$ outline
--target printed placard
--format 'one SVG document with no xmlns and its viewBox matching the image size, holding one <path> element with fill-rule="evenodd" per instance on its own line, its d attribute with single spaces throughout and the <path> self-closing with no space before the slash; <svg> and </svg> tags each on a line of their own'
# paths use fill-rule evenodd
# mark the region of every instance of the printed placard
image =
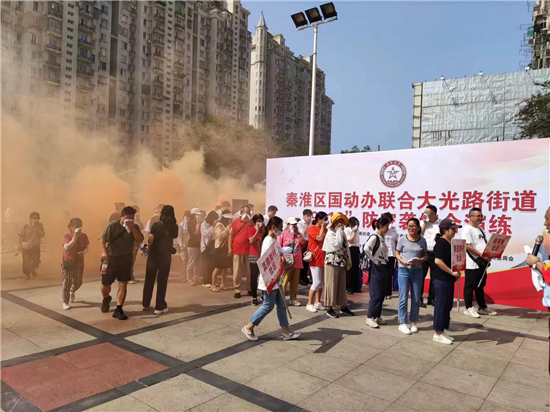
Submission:
<svg viewBox="0 0 550 412">
<path fill-rule="evenodd" d="M 452 239 L 451 243 L 452 249 L 452 272 L 460 271 L 464 271 L 466 268 L 466 239 Z"/>
<path fill-rule="evenodd" d="M 511 236 L 498 234 L 494 233 L 491 237 L 486 247 L 483 252 L 482 257 L 485 258 L 494 258 L 499 259 L 503 254 L 511 238 Z"/>
<path fill-rule="evenodd" d="M 281 263 L 281 255 L 278 250 L 276 243 L 273 243 L 259 259 L 257 263 L 262 277 L 266 286 L 268 294 L 272 291 L 280 276 L 282 275 L 284 268 Z"/>
</svg>

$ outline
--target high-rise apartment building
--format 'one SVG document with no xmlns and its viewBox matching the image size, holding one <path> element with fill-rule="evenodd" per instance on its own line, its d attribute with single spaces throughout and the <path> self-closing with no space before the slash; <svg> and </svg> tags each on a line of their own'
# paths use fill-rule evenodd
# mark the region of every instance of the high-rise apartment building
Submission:
<svg viewBox="0 0 550 412">
<path fill-rule="evenodd" d="M 550 26 L 549 6 L 548 1 L 542 0 L 537 0 L 533 10 L 533 26 L 528 29 L 527 36 L 528 37 L 527 41 L 532 47 L 532 61 L 531 65 L 532 69 L 550 68 L 550 35 L 547 28 Z"/>
<path fill-rule="evenodd" d="M 309 141 L 311 104 L 312 63 L 310 57 L 297 56 L 286 46 L 284 37 L 280 34 L 274 35 L 270 34 L 262 12 L 252 40 L 250 91 L 250 124 L 256 128 L 263 129 L 278 137 L 305 142 Z M 331 141 L 332 107 L 334 103 L 325 93 L 325 73 L 317 67 L 315 118 L 315 140 L 317 145 L 330 147 Z"/>
<path fill-rule="evenodd" d="M 236 1 L 2 1 L 2 108 L 33 121 L 32 108 L 34 97 L 47 98 L 48 106 L 84 131 L 98 131 L 109 136 L 111 141 L 131 148 L 148 147 L 158 158 L 168 160 L 181 154 L 181 135 L 185 125 L 211 115 L 224 116 L 233 121 L 248 122 L 248 91 L 251 36 L 247 29 L 249 12 Z"/>
</svg>

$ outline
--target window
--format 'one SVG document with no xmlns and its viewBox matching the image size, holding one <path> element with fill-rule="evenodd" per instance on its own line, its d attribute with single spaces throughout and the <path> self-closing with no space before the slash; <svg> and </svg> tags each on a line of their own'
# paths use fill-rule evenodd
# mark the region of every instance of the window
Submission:
<svg viewBox="0 0 550 412">
<path fill-rule="evenodd" d="M 2 21 L 5 22 L 10 22 L 11 20 L 11 15 L 9 13 L 3 12 L 1 13 Z"/>
<path fill-rule="evenodd" d="M 122 109 L 120 109 L 119 112 L 120 116 L 125 117 L 126 115 L 126 110 Z"/>
<path fill-rule="evenodd" d="M 122 69 L 121 67 L 120 71 L 120 75 L 126 77 L 128 76 L 128 71 L 126 69 Z"/>
<path fill-rule="evenodd" d="M 106 57 L 107 55 L 107 49 L 102 47 L 100 49 L 100 54 L 102 57 Z"/>
<path fill-rule="evenodd" d="M 127 15 L 123 14 L 122 13 L 121 20 L 124 23 L 128 23 L 128 19 L 129 20 Z"/>
<path fill-rule="evenodd" d="M 121 43 L 122 45 L 122 50 L 127 50 L 128 43 L 127 42 L 123 42 Z"/>
<path fill-rule="evenodd" d="M 106 62 L 100 61 L 99 64 L 100 69 L 104 71 L 106 71 Z"/>
<path fill-rule="evenodd" d="M 100 27 L 104 29 L 108 29 L 108 20 L 104 19 L 101 19 Z"/>
<path fill-rule="evenodd" d="M 123 55 L 121 55 L 120 59 L 121 63 L 122 63 L 126 64 L 127 62 L 127 56 Z"/>
<path fill-rule="evenodd" d="M 101 42 L 107 43 L 107 35 L 105 33 L 101 33 L 100 38 Z"/>
<path fill-rule="evenodd" d="M 62 21 L 57 20 L 52 18 L 51 17 L 48 21 L 48 30 L 52 31 L 56 33 L 61 34 L 62 32 Z"/>
<path fill-rule="evenodd" d="M 86 49 L 79 48 L 79 56 L 83 57 L 84 58 L 89 59 L 90 57 L 90 52 Z"/>
</svg>

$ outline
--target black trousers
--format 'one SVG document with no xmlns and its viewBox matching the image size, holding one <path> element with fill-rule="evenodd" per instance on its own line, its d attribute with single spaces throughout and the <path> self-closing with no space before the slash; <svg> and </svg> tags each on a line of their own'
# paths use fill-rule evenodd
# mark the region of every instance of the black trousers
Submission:
<svg viewBox="0 0 550 412">
<path fill-rule="evenodd" d="M 303 267 L 300 271 L 299 281 L 303 284 L 309 284 L 308 276 L 309 268 L 309 262 L 303 261 Z M 306 244 L 302 247 L 302 251 L 304 252 L 308 250 L 308 242 L 306 242 Z M 303 260 L 303 256 L 302 254 L 302 258 Z"/>
<path fill-rule="evenodd" d="M 422 263 L 423 279 L 425 280 L 429 269 L 432 275 L 436 270 L 435 260 L 433 252 L 428 252 L 428 260 Z M 428 297 L 428 301 L 434 301 L 435 297 L 432 278 L 430 278 Z M 422 300 L 424 285 L 425 282 L 423 282 L 421 291 L 420 295 L 420 299 Z"/>
<path fill-rule="evenodd" d="M 171 261 L 171 255 L 164 257 L 150 256 L 147 258 L 145 280 L 144 284 L 142 306 L 145 307 L 149 307 L 152 299 L 155 280 L 157 281 L 157 288 L 155 310 L 163 310 L 167 308 L 167 304 L 165 300 L 167 288 L 167 284 L 170 271 Z"/>
<path fill-rule="evenodd" d="M 381 316 L 382 308 L 385 297 L 385 293 L 387 282 L 388 270 L 387 265 L 376 266 L 373 262 L 370 268 L 369 279 L 370 277 L 369 287 L 370 301 L 369 299 L 368 314 L 368 318 L 377 318 Z"/>
<path fill-rule="evenodd" d="M 346 290 L 350 292 L 358 292 L 359 263 L 359 254 L 360 256 L 359 247 L 350 247 L 350 253 L 352 266 L 351 269 L 346 272 Z"/>
<path fill-rule="evenodd" d="M 391 296 L 393 292 L 393 276 L 395 272 L 396 258 L 394 257 L 389 257 L 388 260 L 389 260 L 387 265 L 388 269 L 388 276 L 385 293 L 385 296 Z"/>
<path fill-rule="evenodd" d="M 479 288 L 478 287 L 480 280 L 484 273 L 484 269 L 465 270 L 464 298 L 466 309 L 473 307 L 473 294 L 475 291 L 476 299 L 477 303 L 480 308 L 486 308 L 487 306 L 485 301 L 484 290 L 484 285 L 485 287 L 487 277 L 485 276 Z"/>
<path fill-rule="evenodd" d="M 433 279 L 435 298 L 434 313 L 433 330 L 442 332 L 447 329 L 448 330 L 450 326 L 450 313 L 453 307 L 454 289 L 454 282 L 445 280 Z"/>
<path fill-rule="evenodd" d="M 259 268 L 257 263 L 255 261 L 254 263 L 250 262 L 249 264 L 250 268 L 250 281 L 252 297 L 257 299 L 258 278 L 260 274 Z"/>
</svg>

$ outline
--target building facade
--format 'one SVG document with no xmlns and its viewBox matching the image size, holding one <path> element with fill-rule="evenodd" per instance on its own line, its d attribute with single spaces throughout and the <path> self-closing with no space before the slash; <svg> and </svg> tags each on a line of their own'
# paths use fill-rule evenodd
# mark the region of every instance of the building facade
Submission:
<svg viewBox="0 0 550 412">
<path fill-rule="evenodd" d="M 414 96 L 413 111 L 413 129 L 412 148 L 501 141 L 516 139 L 521 131 L 514 121 L 523 101 L 544 90 L 537 84 L 550 80 L 550 69 L 542 69 L 489 75 L 482 75 L 453 79 L 442 79 L 430 82 L 413 83 Z"/>
<path fill-rule="evenodd" d="M 180 156 L 182 147 L 182 130 L 190 123 L 211 115 L 223 116 L 233 121 L 248 122 L 248 94 L 251 36 L 247 29 L 249 12 L 236 1 L 2 1 L 2 110 L 32 121 L 36 118 L 31 115 L 34 102 L 44 99 L 52 110 L 82 131 L 102 133 L 109 136 L 110 141 L 134 149 L 147 146 L 159 159 L 168 160 Z"/>
<path fill-rule="evenodd" d="M 296 142 L 308 142 L 310 130 L 312 68 L 311 57 L 296 56 L 286 45 L 284 37 L 280 34 L 274 35 L 270 34 L 262 12 L 252 39 L 250 91 L 250 124 L 256 128 L 265 130 L 279 138 L 286 138 Z M 315 118 L 315 137 L 316 145 L 330 147 L 331 141 L 332 115 L 332 106 L 334 102 L 325 94 L 325 73 L 317 67 Z"/>
<path fill-rule="evenodd" d="M 550 68 L 550 37 L 548 31 L 548 27 L 550 26 L 549 15 L 549 6 L 548 1 L 542 0 L 537 0 L 533 9 L 533 26 L 528 28 L 527 35 L 527 41 L 531 48 L 532 57 L 531 68 L 535 69 Z"/>
</svg>

